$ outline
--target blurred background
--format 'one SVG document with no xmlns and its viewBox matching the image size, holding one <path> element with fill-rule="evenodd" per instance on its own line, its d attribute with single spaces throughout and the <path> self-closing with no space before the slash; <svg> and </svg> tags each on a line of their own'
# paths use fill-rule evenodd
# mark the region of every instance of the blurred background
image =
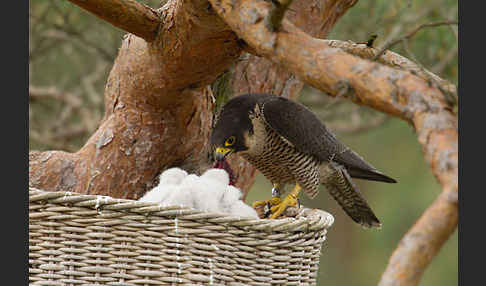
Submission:
<svg viewBox="0 0 486 286">
<path fill-rule="evenodd" d="M 307 207 L 324 209 L 335 217 L 335 222 L 328 233 L 323 249 L 318 280 L 320 285 L 377 285 L 391 254 L 402 237 L 441 191 L 426 162 L 412 126 L 399 119 L 392 118 L 365 107 L 361 107 L 339 98 L 332 98 L 310 87 L 304 87 L 299 100 L 317 113 L 330 129 L 334 131 L 340 140 L 357 152 L 378 169 L 398 180 L 399 184 L 389 184 L 359 180 L 355 181 L 383 224 L 381 230 L 367 230 L 354 223 L 322 188 L 320 194 L 312 201 L 303 195 L 300 202 Z M 54 150 L 77 151 L 94 131 L 103 115 L 103 93 L 106 80 L 125 33 L 66 1 L 48 0 L 30 0 L 29 49 L 29 150 Z M 369 0 L 359 2 L 345 14 L 329 35 L 329 39 L 348 40 L 355 42 L 366 42 L 373 33 L 377 35 L 374 46 L 378 48 L 393 40 L 403 37 L 421 24 L 439 21 L 458 19 L 458 1 L 439 0 L 421 1 L 387 0 L 375 1 Z M 458 81 L 458 25 L 444 25 L 421 29 L 410 40 L 393 45 L 392 50 L 420 64 L 425 68 L 457 85 Z M 426 271 L 420 285 L 458 285 L 458 239 L 456 230 Z M 269 198 L 272 186 L 260 173 L 247 198 L 247 203 Z M 155 1 L 138 1 L 159 8 L 161 0 Z"/>
</svg>

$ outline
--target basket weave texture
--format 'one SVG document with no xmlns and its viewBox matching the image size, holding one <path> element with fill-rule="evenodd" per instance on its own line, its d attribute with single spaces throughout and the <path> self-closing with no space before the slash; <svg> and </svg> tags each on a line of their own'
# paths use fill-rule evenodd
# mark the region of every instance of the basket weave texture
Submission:
<svg viewBox="0 0 486 286">
<path fill-rule="evenodd" d="M 324 211 L 305 209 L 295 218 L 286 218 L 275 220 L 246 218 L 214 213 L 207 213 L 192 209 L 175 206 L 166 207 L 151 203 L 100 196 L 60 192 L 48 192 L 29 188 L 29 285 L 315 285 L 322 245 L 327 231 L 334 221 L 333 217 Z"/>
</svg>

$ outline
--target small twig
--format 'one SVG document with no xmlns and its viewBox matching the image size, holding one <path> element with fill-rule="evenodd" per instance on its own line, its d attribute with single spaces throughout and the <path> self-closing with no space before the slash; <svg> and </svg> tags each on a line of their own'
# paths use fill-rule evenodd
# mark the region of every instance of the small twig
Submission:
<svg viewBox="0 0 486 286">
<path fill-rule="evenodd" d="M 79 98 L 68 92 L 61 92 L 58 88 L 53 86 L 49 87 L 39 87 L 31 85 L 29 88 L 29 100 L 41 100 L 47 98 L 58 100 L 77 108 L 81 106 L 83 102 Z"/>
<path fill-rule="evenodd" d="M 425 69 L 421 63 L 417 60 L 415 56 L 411 51 L 409 48 L 408 42 L 408 38 L 402 38 L 401 42 L 404 49 L 409 58 L 411 58 L 413 62 L 414 62 L 419 66 L 422 71 L 425 71 Z"/>
<path fill-rule="evenodd" d="M 74 92 L 63 91 L 58 88 L 53 86 L 47 87 L 41 87 L 29 85 L 29 101 L 44 101 L 47 99 L 58 101 L 62 104 L 62 109 L 58 116 L 56 121 L 44 127 L 42 133 L 36 131 L 35 128 L 31 130 L 31 139 L 45 145 L 56 148 L 75 150 L 75 146 L 69 142 L 74 138 L 82 135 L 96 128 L 99 117 L 94 110 L 85 105 L 78 94 L 83 91 L 79 89 Z M 73 126 L 72 118 L 75 112 L 79 113 L 81 121 Z M 35 114 L 28 114 L 31 119 L 35 118 Z"/>
<path fill-rule="evenodd" d="M 96 82 L 105 77 L 106 77 L 108 64 L 104 62 L 98 61 L 93 71 L 88 74 L 83 78 L 81 79 L 81 83 L 84 88 L 87 95 L 91 102 L 96 105 L 102 104 L 103 100 L 102 94 L 100 94 L 95 85 Z"/>
<path fill-rule="evenodd" d="M 442 9 L 441 9 L 443 17 L 447 19 L 448 18 L 457 18 L 457 14 L 458 9 L 457 5 L 455 8 L 450 9 L 446 9 L 443 6 Z M 457 27 L 455 27 L 451 25 L 448 25 L 449 28 L 455 37 L 456 41 L 458 41 L 458 34 Z M 448 13 L 444 13 L 447 11 Z M 443 10 L 447 10 L 445 11 Z"/>
<path fill-rule="evenodd" d="M 52 41 L 46 42 L 47 37 L 43 37 L 37 41 L 37 43 L 34 42 L 36 41 L 31 41 L 32 45 L 31 43 L 32 48 L 29 52 L 29 61 L 32 61 L 36 59 L 41 57 L 41 56 L 57 46 L 61 45 L 65 39 L 57 38 L 53 39 Z"/>
<path fill-rule="evenodd" d="M 64 140 L 62 141 L 74 139 L 73 138 L 84 134 L 90 131 L 85 126 L 81 125 L 77 125 L 68 129 L 62 130 L 52 135 L 50 139 L 55 140 Z"/>
<path fill-rule="evenodd" d="M 65 25 L 51 24 L 54 28 L 66 34 L 65 38 L 70 41 L 74 42 L 78 41 L 86 47 L 91 49 L 95 52 L 102 56 L 107 62 L 111 62 L 115 59 L 115 55 L 111 52 L 105 50 L 97 43 L 92 42 L 91 40 L 87 39 L 85 34 L 73 29 L 73 27 L 69 25 Z"/>
<path fill-rule="evenodd" d="M 371 60 L 374 61 L 381 56 L 384 52 L 392 47 L 398 43 L 402 42 L 404 40 L 408 40 L 414 36 L 417 32 L 424 28 L 429 27 L 435 27 L 445 25 L 457 25 L 459 21 L 454 21 L 450 20 L 452 21 L 443 21 L 428 23 L 422 24 L 402 37 L 396 39 L 385 44 L 382 48 Z"/>
</svg>

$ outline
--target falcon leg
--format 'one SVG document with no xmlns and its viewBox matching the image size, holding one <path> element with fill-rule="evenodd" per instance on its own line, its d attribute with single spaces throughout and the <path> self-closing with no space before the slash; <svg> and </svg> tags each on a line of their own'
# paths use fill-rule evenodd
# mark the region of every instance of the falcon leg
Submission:
<svg viewBox="0 0 486 286">
<path fill-rule="evenodd" d="M 280 184 L 276 183 L 274 185 L 273 183 L 272 194 L 272 198 L 276 197 L 280 198 L 281 195 L 280 188 L 281 187 Z"/>
<path fill-rule="evenodd" d="M 299 184 L 296 184 L 295 188 L 289 193 L 285 199 L 276 205 L 271 208 L 272 215 L 271 215 L 270 219 L 275 219 L 279 217 L 286 209 L 286 208 L 290 206 L 294 207 L 298 205 L 299 204 L 298 197 L 299 194 L 302 189 Z"/>
<path fill-rule="evenodd" d="M 262 206 L 268 210 L 265 210 L 265 217 L 267 217 L 272 207 L 281 203 L 280 194 L 280 184 L 276 183 L 273 184 L 272 193 L 272 198 L 269 200 L 259 201 L 255 201 L 251 206 L 255 209 L 259 208 Z"/>
</svg>

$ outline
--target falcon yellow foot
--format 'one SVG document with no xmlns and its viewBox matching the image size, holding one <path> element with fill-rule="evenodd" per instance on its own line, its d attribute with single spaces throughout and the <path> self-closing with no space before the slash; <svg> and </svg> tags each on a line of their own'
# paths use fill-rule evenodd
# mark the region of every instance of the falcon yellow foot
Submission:
<svg viewBox="0 0 486 286">
<path fill-rule="evenodd" d="M 259 218 L 263 219 L 264 218 L 268 218 L 271 213 L 271 211 L 272 207 L 281 203 L 281 201 L 280 197 L 273 197 L 270 200 L 256 201 L 252 204 L 252 206 L 258 214 Z"/>
<path fill-rule="evenodd" d="M 272 207 L 277 205 L 281 203 L 280 194 L 280 184 L 276 183 L 273 184 L 272 193 L 272 199 L 268 200 L 259 201 L 255 201 L 252 205 L 252 207 L 256 210 L 259 215 L 260 218 L 267 218 L 271 213 L 271 211 Z"/>
<path fill-rule="evenodd" d="M 271 214 L 270 219 L 275 219 L 279 217 L 287 208 L 288 207 L 294 207 L 298 205 L 299 204 L 298 200 L 298 196 L 300 192 L 302 189 L 297 183 L 295 187 L 289 194 L 286 198 L 279 203 L 271 207 L 271 211 L 272 215 Z"/>
<path fill-rule="evenodd" d="M 281 199 L 278 197 L 273 197 L 269 200 L 255 201 L 252 205 L 253 209 L 258 208 L 262 206 L 269 206 L 270 208 L 281 203 Z"/>
</svg>

